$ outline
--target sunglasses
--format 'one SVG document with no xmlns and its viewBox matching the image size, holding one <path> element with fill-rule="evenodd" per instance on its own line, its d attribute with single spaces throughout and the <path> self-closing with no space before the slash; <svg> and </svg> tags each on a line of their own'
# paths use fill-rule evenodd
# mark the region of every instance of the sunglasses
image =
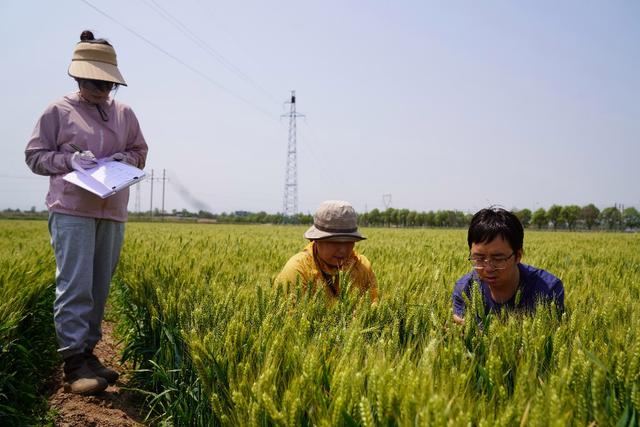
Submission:
<svg viewBox="0 0 640 427">
<path fill-rule="evenodd" d="M 83 79 L 80 83 L 85 86 L 89 89 L 97 90 L 103 92 L 108 92 L 114 89 L 116 84 L 112 82 L 99 80 Z"/>
</svg>

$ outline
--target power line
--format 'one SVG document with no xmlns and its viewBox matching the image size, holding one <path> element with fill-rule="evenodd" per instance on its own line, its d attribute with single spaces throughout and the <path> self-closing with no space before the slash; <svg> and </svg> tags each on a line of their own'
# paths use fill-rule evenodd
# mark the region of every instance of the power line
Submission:
<svg viewBox="0 0 640 427">
<path fill-rule="evenodd" d="M 128 26 L 120 22 L 108 14 L 91 3 L 87 0 L 79 0 L 87 5 L 105 17 L 142 40 L 149 45 L 180 64 L 191 71 L 197 74 L 213 85 L 246 104 L 252 107 L 256 110 L 264 114 L 270 118 L 277 121 L 277 118 L 267 111 L 222 85 L 197 68 L 190 65 L 158 45 L 137 32 Z"/>
<path fill-rule="evenodd" d="M 47 178 L 49 177 L 41 176 L 43 177 L 29 176 L 23 176 L 5 175 L 0 175 L 0 179 L 17 179 L 36 180 L 42 180 L 43 178 Z"/>
<path fill-rule="evenodd" d="M 254 59 L 255 57 L 252 52 L 251 54 L 245 44 L 239 41 L 233 32 L 229 30 L 228 21 L 217 19 L 221 16 L 210 7 L 212 2 L 205 0 L 196 1 L 198 2 L 203 11 L 206 15 L 206 20 L 211 26 L 215 26 L 216 30 L 220 32 L 225 36 L 227 42 L 229 42 L 235 46 L 233 50 L 235 53 L 239 53 L 255 67 L 260 67 L 260 63 Z M 280 103 L 280 98 L 267 91 L 269 93 L 269 97 L 277 103 Z M 237 25 L 234 25 L 234 29 L 236 29 Z"/>
<path fill-rule="evenodd" d="M 154 0 L 145 0 L 146 4 L 153 9 L 164 19 L 176 28 L 213 58 L 239 77 L 255 87 L 274 102 L 279 104 L 279 101 L 270 93 L 241 70 L 204 40 L 199 37 L 184 24 Z"/>
<path fill-rule="evenodd" d="M 21 188 L 19 189 L 0 189 L 0 193 L 22 193 L 20 194 L 27 193 L 42 193 L 42 189 L 29 189 Z"/>
<path fill-rule="evenodd" d="M 337 189 L 341 187 L 340 186 L 334 174 L 329 173 L 327 176 L 325 165 L 330 165 L 331 163 L 323 156 L 321 150 L 319 155 L 317 154 L 308 138 L 306 139 L 303 138 L 304 146 L 308 149 L 316 164 L 321 166 L 318 171 L 325 183 L 330 182 L 333 187 Z M 315 143 L 315 147 L 322 146 L 313 128 L 309 124 L 306 117 L 303 116 L 303 122 L 310 134 L 308 134 Z"/>
</svg>

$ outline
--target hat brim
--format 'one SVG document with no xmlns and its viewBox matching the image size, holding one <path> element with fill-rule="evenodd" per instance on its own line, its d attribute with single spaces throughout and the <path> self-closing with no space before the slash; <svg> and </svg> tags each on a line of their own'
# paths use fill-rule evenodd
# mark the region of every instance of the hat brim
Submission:
<svg viewBox="0 0 640 427">
<path fill-rule="evenodd" d="M 127 85 L 117 66 L 105 62 L 81 60 L 73 60 L 69 68 L 68 73 L 71 77 L 85 79 L 98 80 L 111 82 L 126 86 Z"/>
<path fill-rule="evenodd" d="M 320 230 L 313 225 L 304 233 L 304 237 L 309 240 L 324 240 L 331 241 L 350 242 L 354 242 L 367 239 L 357 231 L 350 233 L 336 233 L 324 231 Z"/>
</svg>

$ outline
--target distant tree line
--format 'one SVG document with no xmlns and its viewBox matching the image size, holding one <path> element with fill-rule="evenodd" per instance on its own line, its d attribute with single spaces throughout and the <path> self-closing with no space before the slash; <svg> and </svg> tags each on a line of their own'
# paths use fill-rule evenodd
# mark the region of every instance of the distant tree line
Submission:
<svg viewBox="0 0 640 427">
<path fill-rule="evenodd" d="M 608 230 L 633 230 L 640 229 L 640 214 L 635 207 L 629 207 L 622 209 L 617 206 L 607 207 L 601 211 L 593 204 L 582 206 L 572 205 L 562 206 L 553 204 L 548 210 L 540 208 L 533 212 L 529 209 L 512 209 L 526 228 L 574 230 L 580 229 L 585 230 L 603 229 Z M 467 227 L 473 214 L 454 210 L 446 210 L 423 212 L 411 211 L 407 209 L 397 209 L 389 208 L 383 211 L 376 209 L 360 215 L 360 224 L 367 226 L 394 227 Z"/>
<path fill-rule="evenodd" d="M 421 212 L 405 209 L 400 209 L 388 208 L 382 211 L 375 209 L 359 215 L 359 224 L 365 226 L 390 227 L 467 227 L 473 215 L 455 210 L 443 210 L 437 211 Z"/>
<path fill-rule="evenodd" d="M 618 206 L 612 206 L 599 210 L 593 203 L 585 206 L 570 205 L 562 206 L 554 204 L 549 209 L 539 208 L 533 212 L 529 209 L 512 209 L 526 228 L 558 230 L 640 230 L 640 212 L 634 207 L 622 208 Z M 374 209 L 359 215 L 359 224 L 363 226 L 384 227 L 429 227 L 466 228 L 473 214 L 455 210 L 445 210 L 422 212 L 405 209 L 388 208 L 384 210 Z M 185 209 L 179 211 L 175 209 L 170 213 L 161 213 L 157 208 L 151 216 L 149 212 L 139 213 L 129 212 L 130 219 L 146 221 L 150 219 L 188 222 L 205 221 L 218 223 L 251 224 L 312 224 L 313 215 L 300 213 L 293 217 L 287 217 L 280 213 L 270 214 L 264 211 L 256 212 L 242 211 L 215 213 L 205 211 L 191 212 Z M 48 214 L 44 211 L 37 211 L 34 206 L 30 210 L 6 209 L 0 212 L 0 218 L 46 218 Z"/>
<path fill-rule="evenodd" d="M 559 230 L 609 230 L 640 229 L 640 214 L 635 207 L 628 207 L 623 209 L 617 206 L 607 207 L 601 211 L 593 203 L 582 207 L 575 205 L 560 206 L 554 204 L 547 210 L 540 208 L 533 212 L 529 209 L 521 209 L 513 208 L 512 211 L 518 216 L 525 227 L 529 228 Z M 363 226 L 384 227 L 467 227 L 473 214 L 455 210 L 443 210 L 423 212 L 406 209 L 388 208 L 384 210 L 375 209 L 359 214 L 359 224 Z M 259 223 L 281 224 L 285 223 L 304 224 L 311 224 L 314 218 L 311 214 L 299 214 L 294 217 L 286 217 L 280 213 L 270 214 L 263 211 L 257 212 L 239 211 L 216 214 L 207 211 L 191 212 L 184 209 L 180 211 L 173 210 L 170 216 L 186 218 L 200 218 L 222 223 Z M 156 212 L 156 217 L 161 214 Z"/>
<path fill-rule="evenodd" d="M 221 223 L 246 224 L 311 224 L 313 221 L 313 215 L 300 213 L 293 217 L 287 217 L 280 213 L 270 214 L 264 211 L 255 212 L 241 211 L 217 213 L 213 213 L 203 210 L 193 212 L 183 209 L 180 211 L 174 209 L 169 213 L 162 214 L 158 209 L 155 209 L 153 215 L 154 220 L 164 219 L 186 221 L 205 220 L 209 222 Z M 135 213 L 129 212 L 130 219 L 149 220 L 150 216 L 149 212 Z"/>
<path fill-rule="evenodd" d="M 640 229 L 640 212 L 634 207 L 623 208 L 616 206 L 607 207 L 601 211 L 593 204 L 582 206 L 572 205 L 562 206 L 554 204 L 547 210 L 540 208 L 533 212 L 529 209 L 513 210 L 525 227 L 534 227 L 538 229 L 549 229 L 556 230 L 560 229 L 569 230 L 583 229 L 590 230 L 596 229 L 615 230 L 635 230 Z"/>
</svg>

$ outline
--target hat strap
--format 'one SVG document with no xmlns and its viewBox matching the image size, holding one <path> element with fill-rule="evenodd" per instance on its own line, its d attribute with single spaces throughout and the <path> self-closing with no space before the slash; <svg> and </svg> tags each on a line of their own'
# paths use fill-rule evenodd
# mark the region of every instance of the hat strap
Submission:
<svg viewBox="0 0 640 427">
<path fill-rule="evenodd" d="M 318 229 L 325 232 L 334 233 L 353 233 L 357 231 L 357 227 L 353 228 L 345 229 L 338 229 L 325 227 L 318 225 L 315 221 L 314 223 L 314 227 Z"/>
</svg>

